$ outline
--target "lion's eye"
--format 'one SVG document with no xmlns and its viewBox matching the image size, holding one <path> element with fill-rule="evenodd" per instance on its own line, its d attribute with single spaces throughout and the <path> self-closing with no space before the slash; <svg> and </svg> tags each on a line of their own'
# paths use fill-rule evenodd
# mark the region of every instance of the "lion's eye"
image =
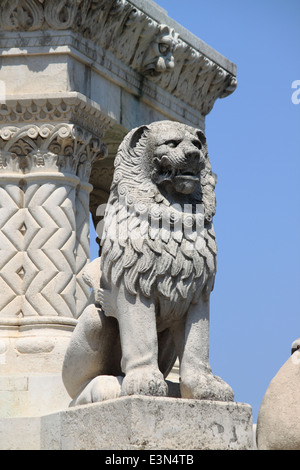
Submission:
<svg viewBox="0 0 300 470">
<path fill-rule="evenodd" d="M 199 149 L 203 148 L 202 147 L 202 145 L 200 141 L 196 140 L 192 142 L 194 146 L 195 146 Z"/>
<path fill-rule="evenodd" d="M 160 43 L 159 46 L 159 52 L 162 54 L 167 54 L 165 53 L 169 52 L 170 47 L 169 45 L 164 43 Z"/>
<path fill-rule="evenodd" d="M 168 140 L 165 144 L 169 146 L 170 148 L 174 148 L 177 147 L 178 143 L 179 145 L 179 141 L 171 140 L 169 142 Z"/>
</svg>

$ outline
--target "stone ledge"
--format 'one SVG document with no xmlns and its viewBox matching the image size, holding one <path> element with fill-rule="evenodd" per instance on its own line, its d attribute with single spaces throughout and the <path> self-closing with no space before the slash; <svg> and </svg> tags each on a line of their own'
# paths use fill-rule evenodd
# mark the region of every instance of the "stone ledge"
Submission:
<svg viewBox="0 0 300 470">
<path fill-rule="evenodd" d="M 56 413 L 41 417 L 41 450 L 156 450 L 253 450 L 252 421 L 252 411 L 250 405 L 236 402 L 219 402 L 137 396 L 131 396 L 94 404 L 75 407 Z"/>
</svg>

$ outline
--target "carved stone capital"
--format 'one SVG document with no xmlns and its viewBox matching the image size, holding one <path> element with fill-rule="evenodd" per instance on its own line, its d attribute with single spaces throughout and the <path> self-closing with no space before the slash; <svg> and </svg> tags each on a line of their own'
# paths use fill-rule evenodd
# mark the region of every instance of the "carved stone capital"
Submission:
<svg viewBox="0 0 300 470">
<path fill-rule="evenodd" d="M 47 172 L 59 172 L 79 176 L 81 181 L 88 181 L 92 164 L 95 159 L 101 159 L 105 157 L 106 148 L 102 142 L 91 134 L 78 126 L 71 124 L 64 123 L 55 125 L 48 123 L 40 126 L 29 124 L 22 127 L 17 127 L 11 126 L 0 129 L 0 171 L 4 176 L 8 173 L 26 174 L 30 173 Z"/>
<path fill-rule="evenodd" d="M 5 104 L 0 105 L 0 156 L 0 172 L 3 176 L 8 173 L 24 174 L 51 171 L 78 176 L 82 183 L 89 180 L 92 163 L 105 157 L 107 153 L 106 147 L 102 141 L 102 135 L 111 124 L 112 120 L 101 113 L 97 107 L 93 106 L 76 93 L 70 93 L 69 96 L 37 97 L 22 99 L 7 99 Z"/>
</svg>

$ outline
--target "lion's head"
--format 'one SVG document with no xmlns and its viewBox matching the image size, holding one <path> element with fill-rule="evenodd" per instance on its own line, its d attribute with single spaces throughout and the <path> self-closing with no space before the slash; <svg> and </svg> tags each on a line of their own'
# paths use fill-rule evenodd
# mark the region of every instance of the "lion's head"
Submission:
<svg viewBox="0 0 300 470">
<path fill-rule="evenodd" d="M 112 187 L 118 186 L 120 196 L 126 195 L 131 199 L 136 196 L 136 202 L 146 199 L 150 200 L 159 193 L 169 204 L 175 203 L 184 204 L 203 204 L 206 220 L 210 222 L 215 212 L 215 197 L 214 193 L 215 179 L 212 174 L 209 160 L 205 135 L 202 131 L 178 122 L 168 121 L 157 121 L 130 131 L 120 146 L 115 162 L 115 172 Z"/>
<path fill-rule="evenodd" d="M 147 76 L 156 77 L 165 72 L 169 72 L 173 69 L 175 65 L 173 53 L 178 43 L 178 34 L 172 29 L 165 25 L 159 25 L 156 35 L 150 42 L 147 36 L 144 38 L 145 44 L 141 44 L 140 48 L 143 53 L 141 72 Z"/>
<path fill-rule="evenodd" d="M 148 154 L 151 160 L 152 169 L 151 174 L 151 178 L 153 182 L 163 189 L 165 193 L 174 195 L 174 193 L 190 194 L 194 192 L 200 182 L 200 172 L 205 166 L 205 159 L 207 154 L 204 134 L 189 127 L 167 121 L 153 126 L 152 131 L 149 136 L 148 147 Z"/>
</svg>

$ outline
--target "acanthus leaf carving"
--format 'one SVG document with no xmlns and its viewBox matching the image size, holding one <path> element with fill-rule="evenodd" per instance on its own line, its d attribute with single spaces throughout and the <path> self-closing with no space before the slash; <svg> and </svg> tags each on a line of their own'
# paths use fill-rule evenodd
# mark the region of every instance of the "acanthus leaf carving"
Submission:
<svg viewBox="0 0 300 470">
<path fill-rule="evenodd" d="M 20 128 L 12 126 L 6 127 L 0 130 L 0 171 L 21 173 L 26 174 L 33 172 L 44 171 L 66 172 L 80 177 L 80 181 L 88 181 L 93 161 L 105 158 L 107 151 L 106 147 L 101 140 L 78 126 L 64 123 L 54 125 L 48 123 L 40 126 L 31 124 L 26 125 Z"/>
<path fill-rule="evenodd" d="M 82 0 L 69 1 L 71 0 L 53 0 L 49 1 L 45 0 L 44 12 L 45 18 L 49 26 L 55 29 L 68 29 L 72 27 L 77 16 L 78 12 L 78 8 Z"/>
<path fill-rule="evenodd" d="M 4 0 L 1 6 L 0 14 L 1 22 L 1 28 L 5 30 L 23 30 L 30 31 L 39 29 L 42 26 L 44 19 L 43 7 L 42 7 L 41 3 L 34 0 Z"/>
</svg>

